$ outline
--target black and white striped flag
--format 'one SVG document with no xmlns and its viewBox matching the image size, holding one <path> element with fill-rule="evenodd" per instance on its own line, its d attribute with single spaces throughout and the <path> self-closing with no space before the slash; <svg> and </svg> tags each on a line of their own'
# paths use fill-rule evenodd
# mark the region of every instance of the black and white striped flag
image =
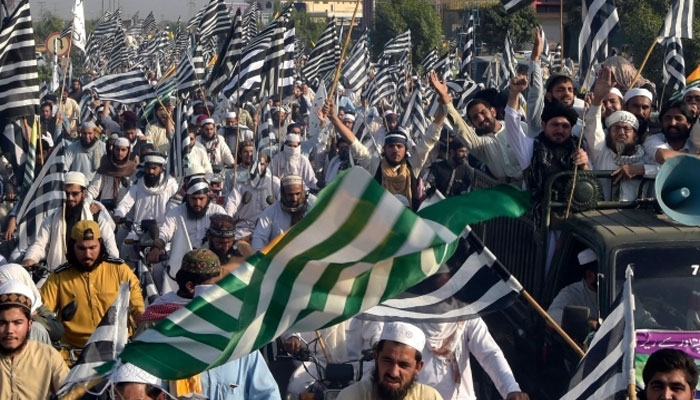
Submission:
<svg viewBox="0 0 700 400">
<path fill-rule="evenodd" d="M 465 250 L 457 253 L 433 275 L 396 297 L 366 311 L 357 317 L 371 320 L 421 322 L 450 322 L 475 318 L 508 307 L 517 297 L 523 289 L 521 285 L 483 244 L 470 228 L 465 239 L 460 240 L 460 246 Z"/>
<path fill-rule="evenodd" d="M 245 49 L 239 66 L 235 66 L 235 72 L 232 76 L 230 81 L 226 84 L 222 90 L 224 98 L 232 98 L 233 102 L 240 101 L 245 101 L 249 99 L 254 95 L 258 95 L 261 90 L 263 75 L 262 77 L 266 56 L 272 40 L 271 35 L 264 35 L 249 44 Z"/>
<path fill-rule="evenodd" d="M 176 70 L 177 87 L 178 93 L 181 97 L 187 97 L 192 90 L 196 90 L 202 83 L 202 79 L 204 75 L 204 62 L 202 54 L 202 47 L 198 45 L 195 49 L 194 55 L 191 55 L 186 51 L 181 60 L 178 64 Z"/>
<path fill-rule="evenodd" d="M 436 49 L 433 49 L 425 56 L 421 62 L 421 65 L 425 73 L 435 69 L 435 65 L 436 65 L 439 59 L 439 57 L 438 53 Z"/>
<path fill-rule="evenodd" d="M 128 67 L 128 57 L 127 48 L 124 31 L 120 28 L 114 36 L 113 39 L 111 52 L 109 58 L 107 69 L 108 73 L 116 73 L 125 71 Z"/>
<path fill-rule="evenodd" d="M 504 82 L 508 83 L 512 78 L 516 76 L 516 70 L 517 62 L 510 37 L 510 33 L 507 31 L 505 38 L 504 49 L 501 60 L 500 75 L 500 81 L 502 85 Z"/>
<path fill-rule="evenodd" d="M 597 64 L 601 63 L 607 58 L 608 38 L 613 30 L 619 25 L 619 18 L 614 0 L 582 0 L 582 13 L 583 23 L 578 42 L 579 54 L 579 77 L 582 84 L 582 88 L 589 89 L 594 78 L 593 67 Z"/>
<path fill-rule="evenodd" d="M 220 1 L 217 3 L 215 29 L 214 27 L 213 35 L 218 36 L 223 36 L 228 34 L 232 27 L 232 22 L 230 13 L 226 5 L 223 0 L 218 0 Z"/>
<path fill-rule="evenodd" d="M 570 382 L 568 391 L 560 400 L 589 400 L 612 399 L 620 392 L 627 390 L 628 386 L 635 383 L 634 357 L 635 353 L 636 339 L 634 328 L 634 297 L 632 291 L 632 268 L 628 266 L 625 273 L 626 277 L 624 287 L 617 300 L 617 305 L 603 322 L 595 334 L 587 352 L 581 360 L 573 377 Z"/>
<path fill-rule="evenodd" d="M 243 29 L 242 33 L 244 42 L 248 42 L 250 40 L 258 34 L 258 22 L 260 19 L 261 13 L 258 2 L 252 2 L 246 11 L 243 17 Z"/>
<path fill-rule="evenodd" d="M 393 38 L 386 43 L 383 50 L 382 55 L 380 59 L 385 57 L 383 56 L 390 56 L 396 54 L 401 54 L 411 49 L 411 31 L 409 30 Z"/>
<path fill-rule="evenodd" d="M 664 84 L 674 91 L 680 91 L 684 89 L 686 84 L 685 75 L 685 66 L 681 38 L 677 37 L 668 37 L 663 41 L 665 52 L 663 70 L 663 78 Z"/>
<path fill-rule="evenodd" d="M 340 47 L 336 27 L 336 23 L 335 18 L 331 18 L 322 33 L 316 45 L 311 52 L 305 65 L 302 70 L 302 74 L 306 80 L 316 87 L 321 78 L 330 71 L 334 71 L 340 57 Z"/>
<path fill-rule="evenodd" d="M 543 45 L 542 50 L 540 57 L 543 63 L 547 65 L 551 65 L 551 53 L 550 49 L 549 44 L 546 37 L 543 26 L 540 23 L 539 27 L 539 31 L 541 34 L 541 40 Z"/>
<path fill-rule="evenodd" d="M 471 69 L 474 53 L 475 34 L 474 15 L 471 13 L 464 33 L 464 40 L 462 50 L 462 60 L 459 78 L 471 78 Z"/>
<path fill-rule="evenodd" d="M 693 37 L 694 9 L 694 0 L 674 0 L 666 16 L 663 27 L 660 32 L 657 40 L 660 42 L 663 38 L 674 37 L 692 39 Z"/>
<path fill-rule="evenodd" d="M 157 27 L 153 11 L 150 11 L 146 18 L 143 21 L 141 25 L 141 31 L 143 35 L 147 37 L 149 35 L 157 30 Z"/>
<path fill-rule="evenodd" d="M 209 93 L 213 96 L 217 96 L 221 91 L 226 83 L 230 81 L 234 73 L 237 73 L 236 68 L 239 63 L 244 48 L 242 19 L 240 9 L 238 9 L 235 16 L 233 29 L 229 33 L 222 47 L 221 51 L 213 68 L 207 85 Z"/>
<path fill-rule="evenodd" d="M 294 52 L 295 30 L 294 23 L 291 19 L 291 13 L 294 5 L 290 5 L 283 11 L 281 15 L 266 28 L 260 35 L 271 35 L 271 40 L 263 68 L 263 81 L 262 90 L 274 97 L 285 96 L 290 94 L 296 75 L 294 68 Z"/>
<path fill-rule="evenodd" d="M 29 142 L 25 133 L 21 126 L 16 121 L 7 123 L 4 127 L 2 135 L 0 135 L 0 148 L 4 157 L 5 157 L 12 167 L 14 172 L 17 177 L 23 176 L 23 172 L 21 168 L 25 162 L 27 157 L 27 152 L 29 149 Z"/>
<path fill-rule="evenodd" d="M 168 171 L 171 176 L 176 177 L 184 177 L 184 172 L 188 165 L 187 161 L 189 152 L 189 138 L 186 111 L 187 104 L 182 103 L 177 109 L 175 118 L 176 126 L 174 137 L 170 144 L 170 149 L 168 157 Z"/>
<path fill-rule="evenodd" d="M 17 214 L 17 235 L 18 243 L 17 250 L 23 253 L 34 240 L 43 220 L 53 211 L 61 208 L 65 199 L 65 194 L 63 190 L 64 173 L 66 172 L 65 159 L 65 150 L 66 142 L 62 140 L 56 145 L 40 171 L 27 191 L 21 195 Z"/>
<path fill-rule="evenodd" d="M 381 67 L 381 68 L 367 87 L 364 93 L 364 97 L 369 101 L 370 106 L 375 106 L 379 104 L 381 100 L 385 100 L 387 104 L 392 105 L 395 103 L 398 86 L 399 76 L 402 70 L 400 66 L 387 66 Z"/>
<path fill-rule="evenodd" d="M 430 124 L 430 120 L 426 117 L 423 102 L 423 97 L 420 89 L 415 88 L 409 102 L 406 106 L 402 119 L 401 124 L 410 134 L 414 140 L 415 140 L 424 135 Z"/>
<path fill-rule="evenodd" d="M 561 44 L 557 44 L 553 53 L 552 52 L 551 61 L 551 65 L 550 70 L 554 72 L 562 71 L 563 67 L 562 52 Z"/>
<path fill-rule="evenodd" d="M 96 368 L 116 359 L 126 345 L 128 337 L 129 304 L 130 296 L 130 289 L 128 281 L 120 284 L 120 287 L 117 298 L 102 318 L 99 324 L 88 340 L 76 364 L 72 367 L 57 396 L 61 398 L 77 385 L 86 382 L 94 377 Z"/>
<path fill-rule="evenodd" d="M 109 100 L 125 104 L 131 104 L 149 100 L 156 96 L 155 90 L 150 84 L 142 71 L 137 70 L 124 73 L 107 75 L 101 77 L 91 82 L 84 86 L 84 90 L 92 90 L 100 100 Z"/>
<path fill-rule="evenodd" d="M 361 91 L 368 79 L 370 56 L 368 44 L 368 33 L 366 29 L 353 47 L 349 59 L 343 64 L 342 71 L 342 76 L 344 77 L 347 88 L 356 92 Z"/>
<path fill-rule="evenodd" d="M 205 12 L 207 9 L 208 5 L 205 5 L 203 8 L 199 9 L 193 17 L 189 20 L 187 25 L 185 30 L 190 32 L 194 29 L 198 28 Z"/>
<path fill-rule="evenodd" d="M 142 295 L 144 302 L 145 308 L 152 304 L 160 295 L 154 282 L 152 274 L 150 270 L 145 263 L 139 260 L 136 272 L 140 282 Z"/>
<path fill-rule="evenodd" d="M 446 79 L 451 78 L 452 74 L 452 67 L 453 61 L 456 56 L 452 50 L 444 54 L 433 67 L 437 75 L 442 79 Z"/>
<path fill-rule="evenodd" d="M 514 13 L 526 7 L 526 6 L 530 6 L 533 2 L 533 0 L 501 0 L 501 4 L 502 4 L 507 13 Z"/>
<path fill-rule="evenodd" d="M 2 26 L 0 30 L 0 121 L 5 122 L 13 120 L 20 117 L 38 114 L 39 98 L 39 80 L 35 50 L 35 43 L 29 4 L 28 0 L 22 0 L 10 16 L 2 21 Z"/>
</svg>

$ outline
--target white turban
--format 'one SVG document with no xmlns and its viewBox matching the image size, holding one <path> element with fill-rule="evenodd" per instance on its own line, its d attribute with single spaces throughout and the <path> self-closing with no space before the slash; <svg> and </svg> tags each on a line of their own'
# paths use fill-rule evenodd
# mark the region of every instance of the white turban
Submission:
<svg viewBox="0 0 700 400">
<path fill-rule="evenodd" d="M 606 124 L 608 128 L 617 123 L 622 122 L 630 124 L 636 131 L 639 127 L 639 123 L 637 118 L 631 113 L 627 111 L 621 111 L 616 111 L 606 118 Z"/>
<path fill-rule="evenodd" d="M 631 99 L 634 97 L 642 96 L 647 98 L 651 101 L 653 101 L 653 95 L 649 90 L 642 88 L 634 88 L 629 90 L 628 90 L 626 94 L 624 95 L 623 102 L 626 103 Z"/>
</svg>

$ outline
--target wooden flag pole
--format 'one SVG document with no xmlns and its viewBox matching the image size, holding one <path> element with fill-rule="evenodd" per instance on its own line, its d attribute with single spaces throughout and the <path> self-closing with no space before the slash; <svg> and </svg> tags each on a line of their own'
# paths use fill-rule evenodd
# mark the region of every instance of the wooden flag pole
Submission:
<svg viewBox="0 0 700 400">
<path fill-rule="evenodd" d="M 318 340 L 327 363 L 328 364 L 332 363 L 333 362 L 329 352 L 328 351 L 325 341 L 321 335 L 319 330 L 315 330 L 315 334 Z"/>
<path fill-rule="evenodd" d="M 635 76 L 631 83 L 627 89 L 628 90 L 634 87 L 634 86 L 640 77 L 642 72 L 646 65 L 651 55 L 651 54 L 658 42 L 656 39 L 655 39 L 649 48 Z"/>
<path fill-rule="evenodd" d="M 628 399 L 631 400 L 635 400 L 637 399 L 636 386 L 634 383 L 628 385 Z"/>
<path fill-rule="evenodd" d="M 581 348 L 561 327 L 542 307 L 527 291 L 527 290 L 522 289 L 521 294 L 525 299 L 545 320 L 564 340 L 580 357 L 583 357 L 585 353 Z"/>
<path fill-rule="evenodd" d="M 327 94 L 327 98 L 333 98 L 334 93 L 335 91 L 340 77 L 342 65 L 347 51 L 355 22 L 355 19 L 359 6 L 361 0 L 356 0 L 355 8 L 350 22 L 350 26 L 346 37 L 343 46 L 340 57 L 329 92 Z"/>
</svg>

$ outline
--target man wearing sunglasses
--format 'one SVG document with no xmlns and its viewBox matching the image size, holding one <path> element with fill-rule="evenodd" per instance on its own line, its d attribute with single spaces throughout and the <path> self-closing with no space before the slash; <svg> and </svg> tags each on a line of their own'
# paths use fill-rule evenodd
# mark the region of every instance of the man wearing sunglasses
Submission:
<svg viewBox="0 0 700 400">
<path fill-rule="evenodd" d="M 118 258 L 119 254 L 114 235 L 115 225 L 108 212 L 102 204 L 98 202 L 85 201 L 86 189 L 88 185 L 87 178 L 80 172 L 72 171 L 65 174 L 64 191 L 66 198 L 64 205 L 44 219 L 35 240 L 28 248 L 22 262 L 23 266 L 31 266 L 42 260 L 46 259 L 47 266 L 52 270 L 66 262 L 66 236 L 77 222 L 83 220 L 94 220 L 98 223 L 107 253 L 110 257 Z"/>
</svg>

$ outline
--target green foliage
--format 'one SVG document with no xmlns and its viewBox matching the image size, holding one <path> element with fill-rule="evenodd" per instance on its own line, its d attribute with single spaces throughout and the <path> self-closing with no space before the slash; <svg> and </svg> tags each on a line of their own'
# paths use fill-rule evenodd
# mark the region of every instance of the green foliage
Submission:
<svg viewBox="0 0 700 400">
<path fill-rule="evenodd" d="M 37 19 L 33 21 L 34 36 L 36 44 L 43 44 L 50 33 L 59 32 L 64 28 L 67 23 L 67 21 L 60 18 L 50 13 L 46 13 L 41 21 Z"/>
<path fill-rule="evenodd" d="M 430 2 L 418 0 L 394 0 L 377 2 L 374 29 L 370 31 L 371 41 L 375 55 L 380 54 L 385 43 L 394 37 L 410 29 L 411 31 L 413 64 L 417 65 L 424 56 L 433 49 L 440 47 L 443 32 L 440 18 Z"/>
<path fill-rule="evenodd" d="M 531 43 L 533 39 L 533 29 L 540 22 L 532 7 L 526 7 L 510 15 L 506 14 L 505 10 L 502 6 L 498 5 L 482 9 L 481 20 L 481 26 L 478 32 L 477 40 L 484 43 L 489 52 L 494 53 L 503 51 L 506 32 L 510 31 L 512 43 L 515 50 L 520 50 L 524 43 Z"/>
<path fill-rule="evenodd" d="M 315 43 L 319 40 L 327 22 L 322 20 L 312 19 L 306 12 L 300 12 L 295 9 L 291 14 L 291 18 L 295 24 L 295 30 L 297 38 L 303 40 L 308 49 L 314 48 Z"/>
<path fill-rule="evenodd" d="M 631 60 L 637 68 L 641 65 L 645 55 L 662 26 L 666 15 L 671 5 L 671 0 L 647 0 L 642 2 L 635 0 L 615 0 L 620 20 L 621 29 L 615 37 L 611 38 L 612 45 L 619 48 L 624 56 Z M 700 19 L 694 18 L 693 27 L 696 38 L 692 40 L 682 39 L 687 76 L 700 64 L 700 39 L 697 34 L 700 30 Z M 664 50 L 662 45 L 657 45 L 653 51 L 642 73 L 645 78 L 655 83 L 660 96 L 663 79 L 662 72 Z M 580 0 L 566 0 L 565 7 L 568 13 L 568 25 L 574 27 L 582 26 L 581 5 Z M 700 9 L 700 0 L 695 0 L 695 10 Z M 666 98 L 671 94 L 666 90 Z"/>
</svg>

